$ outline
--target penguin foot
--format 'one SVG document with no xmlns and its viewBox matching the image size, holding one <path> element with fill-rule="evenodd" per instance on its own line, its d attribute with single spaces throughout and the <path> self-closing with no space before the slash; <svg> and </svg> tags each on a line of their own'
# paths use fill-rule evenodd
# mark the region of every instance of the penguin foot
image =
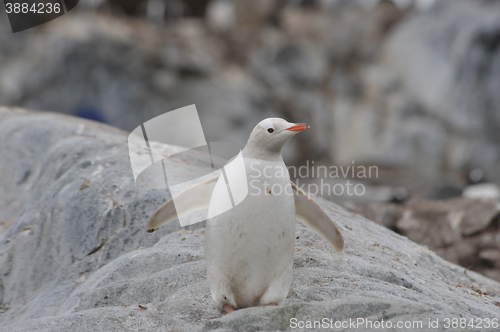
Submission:
<svg viewBox="0 0 500 332">
<path fill-rule="evenodd" d="M 277 303 L 269 303 L 264 306 L 277 306 Z"/>
<path fill-rule="evenodd" d="M 224 304 L 222 308 L 222 314 L 225 315 L 230 313 L 234 311 L 235 310 L 232 306 L 228 304 Z"/>
</svg>

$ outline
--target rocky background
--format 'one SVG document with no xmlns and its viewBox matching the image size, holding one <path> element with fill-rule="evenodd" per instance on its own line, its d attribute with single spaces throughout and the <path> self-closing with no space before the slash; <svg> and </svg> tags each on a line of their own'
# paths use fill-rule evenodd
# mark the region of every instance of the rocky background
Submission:
<svg viewBox="0 0 500 332">
<path fill-rule="evenodd" d="M 321 281 L 304 269 L 295 275 L 294 288 L 282 313 L 257 310 L 246 322 L 266 331 L 285 327 L 260 320 L 303 311 L 303 318 L 318 307 L 292 303 L 326 301 L 329 314 L 345 304 L 372 318 L 380 315 L 357 306 L 367 298 L 351 303 L 329 303 L 345 295 L 362 296 L 370 288 L 389 282 L 402 286 L 394 297 L 398 302 L 408 288 L 425 295 L 412 297 L 429 308 L 401 309 L 399 304 L 373 304 L 385 315 L 416 317 L 433 307 L 432 315 L 480 316 L 491 311 L 478 305 L 479 301 L 498 302 L 498 285 L 471 272 L 476 271 L 500 282 L 500 0 L 295 1 L 153 0 L 146 1 L 82 0 L 74 11 L 40 27 L 12 35 L 5 12 L 0 9 L 0 104 L 63 113 L 103 122 L 122 129 L 50 114 L 45 117 L 17 109 L 1 109 L 0 252 L 0 326 L 13 323 L 20 330 L 73 328 L 96 318 L 102 328 L 114 325 L 112 316 L 129 329 L 140 328 L 126 316 L 136 317 L 152 329 L 159 321 L 179 330 L 236 328 L 241 320 L 217 320 L 204 280 L 202 251 L 198 247 L 203 229 L 179 231 L 173 224 L 154 236 L 142 233 L 147 217 L 169 194 L 137 188 L 133 183 L 123 143 L 124 135 L 148 119 L 183 106 L 196 103 L 207 141 L 230 141 L 242 147 L 254 125 L 264 117 L 277 116 L 296 122 L 308 122 L 312 128 L 288 143 L 283 154 L 288 165 L 355 165 L 378 166 L 378 177 L 367 179 L 323 179 L 332 184 L 358 180 L 367 187 L 364 197 L 324 196 L 428 248 L 461 268 L 447 263 L 418 246 L 345 211 L 334 204 L 321 201 L 343 225 L 343 231 L 368 229 L 361 238 L 353 232 L 346 262 L 315 241 L 303 243 L 306 230 L 298 232 L 296 268 L 306 266 L 333 271 L 338 267 L 358 277 L 320 272 L 325 279 L 349 278 L 323 293 Z M 401 262 L 397 245 L 412 247 L 403 279 L 423 280 L 425 284 L 440 281 L 436 287 L 449 287 L 451 293 L 443 295 L 434 286 L 410 287 L 393 279 L 392 262 Z M 144 267 L 149 264 L 132 260 L 142 249 L 145 260 L 166 255 L 170 258 L 153 271 Z M 465 303 L 463 307 L 435 307 L 445 299 Z M 478 297 L 478 304 L 462 298 L 457 289 Z M 372 272 L 366 262 L 380 264 L 389 270 Z M 203 313 L 190 309 L 203 303 L 208 311 Z M 170 323 L 163 318 L 172 309 L 175 313 Z M 193 245 L 186 251 L 179 244 L 185 240 Z M 189 292 L 190 300 L 174 310 Z M 425 251 L 425 263 L 419 262 L 420 251 Z M 391 247 L 390 256 L 379 257 Z M 107 308 L 108 317 L 97 308 Z M 312 184 L 321 179 L 305 179 Z"/>
<path fill-rule="evenodd" d="M 408 205 L 388 204 L 370 204 L 358 207 L 355 211 L 380 224 L 401 234 L 418 243 L 425 245 L 442 257 L 451 262 L 461 265 L 466 268 L 479 272 L 500 282 L 500 200 L 457 198 L 444 201 L 430 201 L 420 200 Z"/>
<path fill-rule="evenodd" d="M 329 165 L 377 165 L 380 170 L 379 177 L 370 179 L 367 183 L 403 186 L 416 193 L 431 198 L 459 195 L 466 181 L 462 175 L 477 167 L 484 173 L 483 179 L 499 183 L 500 179 L 500 5 L 499 1 L 473 0 L 407 1 L 223 1 L 194 0 L 106 1 L 82 1 L 73 12 L 40 27 L 16 34 L 2 33 L 0 37 L 0 104 L 79 115 L 99 120 L 129 131 L 155 116 L 192 103 L 196 103 L 208 141 L 230 141 L 243 146 L 253 125 L 264 117 L 277 116 L 310 123 L 313 129 L 291 142 L 284 153 L 289 164 L 301 165 L 310 160 Z M 0 21 L 5 32 L 9 31 L 6 15 L 2 11 Z"/>
</svg>

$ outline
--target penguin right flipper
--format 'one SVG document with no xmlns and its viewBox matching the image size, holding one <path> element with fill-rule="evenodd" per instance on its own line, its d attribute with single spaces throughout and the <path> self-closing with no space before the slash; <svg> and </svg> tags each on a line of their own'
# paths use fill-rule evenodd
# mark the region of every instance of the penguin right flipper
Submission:
<svg viewBox="0 0 500 332">
<path fill-rule="evenodd" d="M 171 221 L 195 211 L 207 208 L 210 202 L 211 196 L 220 175 L 218 175 L 182 192 L 174 198 L 169 200 L 157 209 L 150 217 L 147 224 L 147 232 L 152 233 L 161 226 Z"/>
<path fill-rule="evenodd" d="M 324 239 L 338 252 L 343 252 L 344 242 L 342 235 L 335 222 L 323 211 L 319 205 L 303 192 L 292 182 L 292 188 L 295 192 L 294 197 L 295 197 L 296 219 L 300 221 L 317 233 Z"/>
</svg>

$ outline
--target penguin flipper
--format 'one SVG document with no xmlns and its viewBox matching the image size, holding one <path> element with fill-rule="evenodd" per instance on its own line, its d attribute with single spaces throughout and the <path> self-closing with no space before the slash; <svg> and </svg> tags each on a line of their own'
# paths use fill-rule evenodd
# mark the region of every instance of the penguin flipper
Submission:
<svg viewBox="0 0 500 332">
<path fill-rule="evenodd" d="M 342 235 L 335 222 L 323 211 L 319 205 L 303 192 L 292 182 L 291 184 L 294 191 L 296 214 L 296 219 L 300 221 L 312 230 L 319 234 L 324 239 L 338 252 L 343 252 L 344 242 Z"/>
<path fill-rule="evenodd" d="M 210 202 L 211 196 L 220 175 L 218 175 L 195 186 L 185 190 L 175 197 L 171 199 L 158 208 L 150 217 L 147 224 L 147 232 L 152 233 L 161 226 L 171 221 L 195 211 L 207 208 Z"/>
</svg>

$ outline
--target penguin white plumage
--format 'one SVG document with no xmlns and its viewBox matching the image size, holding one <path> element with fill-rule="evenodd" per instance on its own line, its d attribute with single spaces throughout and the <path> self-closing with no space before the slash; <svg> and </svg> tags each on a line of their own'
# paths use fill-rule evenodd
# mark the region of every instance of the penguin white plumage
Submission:
<svg viewBox="0 0 500 332">
<path fill-rule="evenodd" d="M 150 218 L 147 225 L 147 231 L 152 232 L 162 225 L 188 213 L 208 207 L 208 216 L 205 232 L 205 255 L 207 266 L 207 275 L 212 297 L 225 315 L 233 310 L 252 306 L 277 305 L 283 302 L 288 294 L 292 279 L 296 218 L 324 238 L 336 251 L 342 252 L 344 244 L 343 238 L 336 225 L 321 208 L 290 181 L 288 171 L 281 156 L 281 149 L 290 138 L 310 126 L 303 124 L 294 124 L 279 118 L 269 118 L 262 121 L 254 128 L 246 145 L 241 154 L 244 162 L 244 172 L 240 170 L 226 176 L 236 183 L 250 188 L 244 199 L 235 206 L 228 206 L 226 181 L 223 176 L 217 176 L 186 190 L 157 209 Z M 225 168 L 227 172 L 231 172 L 231 168 Z M 233 184 L 232 189 L 238 190 Z"/>
</svg>

